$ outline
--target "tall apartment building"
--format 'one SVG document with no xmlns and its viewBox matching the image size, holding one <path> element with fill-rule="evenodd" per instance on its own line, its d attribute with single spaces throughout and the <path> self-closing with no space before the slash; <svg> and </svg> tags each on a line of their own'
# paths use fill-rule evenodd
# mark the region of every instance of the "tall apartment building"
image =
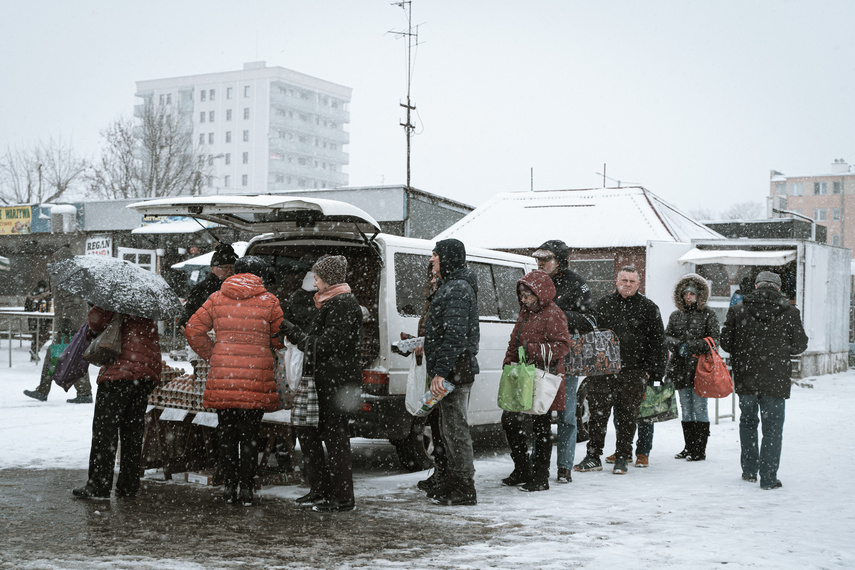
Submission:
<svg viewBox="0 0 855 570">
<path fill-rule="evenodd" d="M 769 206 L 768 218 L 787 216 L 774 213 L 773 209 L 792 211 L 812 219 L 818 224 L 827 227 L 828 244 L 855 250 L 855 174 L 844 159 L 836 159 L 831 165 L 830 171 L 824 174 L 789 176 L 777 171 L 771 171 Z"/>
<path fill-rule="evenodd" d="M 138 117 L 146 104 L 167 105 L 192 130 L 195 149 L 205 164 L 201 194 L 244 192 L 260 193 L 298 189 L 331 188 L 348 185 L 348 175 L 345 169 L 350 159 L 345 147 L 349 142 L 349 106 L 352 89 L 281 67 L 267 67 L 265 62 L 245 63 L 243 70 L 143 81 L 137 82 L 137 96 L 143 100 L 135 109 Z"/>
</svg>

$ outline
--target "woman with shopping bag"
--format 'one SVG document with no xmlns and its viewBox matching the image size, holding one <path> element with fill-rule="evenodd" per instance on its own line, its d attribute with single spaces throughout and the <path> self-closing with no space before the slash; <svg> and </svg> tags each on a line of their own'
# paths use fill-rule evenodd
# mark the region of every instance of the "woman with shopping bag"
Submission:
<svg viewBox="0 0 855 570">
<path fill-rule="evenodd" d="M 666 332 L 666 344 L 671 354 L 666 370 L 665 381 L 672 382 L 679 396 L 685 446 L 674 458 L 692 461 L 704 460 L 709 432 L 708 399 L 697 395 L 694 390 L 695 374 L 699 355 L 710 352 L 710 348 L 704 338 L 709 337 L 718 345 L 720 329 L 716 315 L 707 305 L 711 289 L 703 277 L 694 273 L 689 273 L 678 279 L 673 292 L 673 300 L 677 309 L 670 316 Z M 652 446 L 652 427 L 649 439 Z"/>
<path fill-rule="evenodd" d="M 521 310 L 510 338 L 504 362 L 506 366 L 519 361 L 519 349 L 523 348 L 526 362 L 544 370 L 560 375 L 564 374 L 564 357 L 569 351 L 569 335 L 566 315 L 554 302 L 556 291 L 551 278 L 544 272 L 537 270 L 527 274 L 517 282 L 517 292 Z M 505 411 L 502 415 L 502 425 L 508 440 L 514 465 L 514 471 L 501 481 L 504 485 L 513 486 L 523 484 L 521 490 L 530 492 L 547 490 L 552 449 L 551 440 L 551 410 L 564 410 L 565 388 L 563 380 L 551 406 L 545 414 L 537 415 Z M 529 460 L 529 444 L 533 434 L 535 443 L 533 467 Z"/>
</svg>

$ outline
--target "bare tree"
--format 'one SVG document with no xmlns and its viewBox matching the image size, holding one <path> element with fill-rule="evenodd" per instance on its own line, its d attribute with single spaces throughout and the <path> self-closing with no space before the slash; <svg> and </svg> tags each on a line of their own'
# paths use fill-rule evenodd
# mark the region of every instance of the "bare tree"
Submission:
<svg viewBox="0 0 855 570">
<path fill-rule="evenodd" d="M 712 210 L 706 207 L 698 207 L 693 209 L 689 210 L 689 215 L 694 219 L 700 221 L 708 221 L 713 220 L 717 217 L 713 214 Z"/>
<path fill-rule="evenodd" d="M 51 138 L 48 143 L 40 143 L 31 148 L 7 148 L 0 159 L 0 202 L 8 204 L 30 204 L 50 202 L 57 200 L 81 178 L 85 168 L 85 161 L 77 156 L 70 144 Z"/>
<path fill-rule="evenodd" d="M 100 160 L 90 170 L 87 176 L 90 193 L 107 198 L 151 198 L 198 193 L 201 180 L 207 169 L 201 154 L 194 148 L 192 137 L 192 125 L 170 106 L 155 105 L 149 100 L 136 120 L 130 119 L 119 119 L 102 132 L 103 145 Z"/>
<path fill-rule="evenodd" d="M 755 220 L 763 218 L 765 210 L 763 205 L 758 202 L 744 202 L 731 205 L 727 210 L 722 212 L 722 219 L 727 220 Z"/>
<path fill-rule="evenodd" d="M 137 156 L 137 141 L 134 131 L 134 125 L 132 120 L 127 118 L 121 118 L 116 120 L 101 132 L 103 143 L 101 150 L 101 155 L 97 162 L 90 167 L 86 175 L 89 194 L 108 199 L 118 199 L 138 197 L 142 195 L 140 188 L 139 166 Z"/>
</svg>

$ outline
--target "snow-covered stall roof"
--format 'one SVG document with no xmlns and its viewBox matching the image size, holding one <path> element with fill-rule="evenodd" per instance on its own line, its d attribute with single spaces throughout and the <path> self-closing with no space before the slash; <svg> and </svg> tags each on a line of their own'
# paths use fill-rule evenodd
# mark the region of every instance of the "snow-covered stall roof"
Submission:
<svg viewBox="0 0 855 570">
<path fill-rule="evenodd" d="M 576 190 L 541 191 L 497 194 L 456 223 L 438 235 L 436 239 L 455 238 L 469 245 L 495 249 L 512 249 L 533 248 L 550 239 L 561 239 L 573 248 L 593 248 L 645 246 L 648 241 L 688 242 L 694 239 L 724 239 L 721 235 L 701 224 L 641 186 Z"/>
<path fill-rule="evenodd" d="M 196 269 L 209 267 L 214 253 L 213 251 L 176 263 L 171 266 L 172 269 L 182 269 L 186 271 L 192 271 Z M 238 258 L 243 256 L 248 246 L 248 242 L 239 241 L 231 244 Z"/>
</svg>

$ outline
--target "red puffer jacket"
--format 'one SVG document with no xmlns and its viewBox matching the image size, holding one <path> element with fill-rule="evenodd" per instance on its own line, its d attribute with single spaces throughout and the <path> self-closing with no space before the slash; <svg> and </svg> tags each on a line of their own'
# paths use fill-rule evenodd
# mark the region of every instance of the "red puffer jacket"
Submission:
<svg viewBox="0 0 855 570">
<path fill-rule="evenodd" d="M 280 408 L 274 376 L 274 359 L 271 348 L 282 348 L 282 343 L 270 336 L 278 334 L 283 315 L 278 299 L 264 288 L 261 278 L 249 273 L 242 273 L 230 277 L 224 281 L 219 292 L 213 293 L 187 323 L 185 333 L 190 346 L 211 365 L 203 398 L 203 407 L 217 409 L 258 409 L 272 412 Z M 216 334 L 216 341 L 212 341 L 207 334 L 212 328 Z"/>
<path fill-rule="evenodd" d="M 538 304 L 532 310 L 520 301 L 521 310 L 511 335 L 503 364 L 518 362 L 518 346 L 524 347 L 528 365 L 533 363 L 539 368 L 544 369 L 543 353 L 551 354 L 552 371 L 560 375 L 564 374 L 564 357 L 569 351 L 570 338 L 566 314 L 553 302 L 556 292 L 552 279 L 544 272 L 538 270 L 528 273 L 517 282 L 518 300 L 520 284 L 527 287 L 538 297 Z M 565 406 L 565 386 L 563 381 L 550 410 L 563 410 Z"/>
<path fill-rule="evenodd" d="M 160 382 L 162 360 L 157 327 L 157 323 L 150 319 L 127 315 L 123 315 L 122 326 L 122 349 L 121 353 L 113 364 L 101 368 L 97 380 L 99 384 L 104 381 L 120 380 L 149 379 Z M 88 314 L 89 327 L 93 333 L 100 333 L 106 328 L 112 318 L 114 313 L 96 306 L 91 309 Z"/>
</svg>

